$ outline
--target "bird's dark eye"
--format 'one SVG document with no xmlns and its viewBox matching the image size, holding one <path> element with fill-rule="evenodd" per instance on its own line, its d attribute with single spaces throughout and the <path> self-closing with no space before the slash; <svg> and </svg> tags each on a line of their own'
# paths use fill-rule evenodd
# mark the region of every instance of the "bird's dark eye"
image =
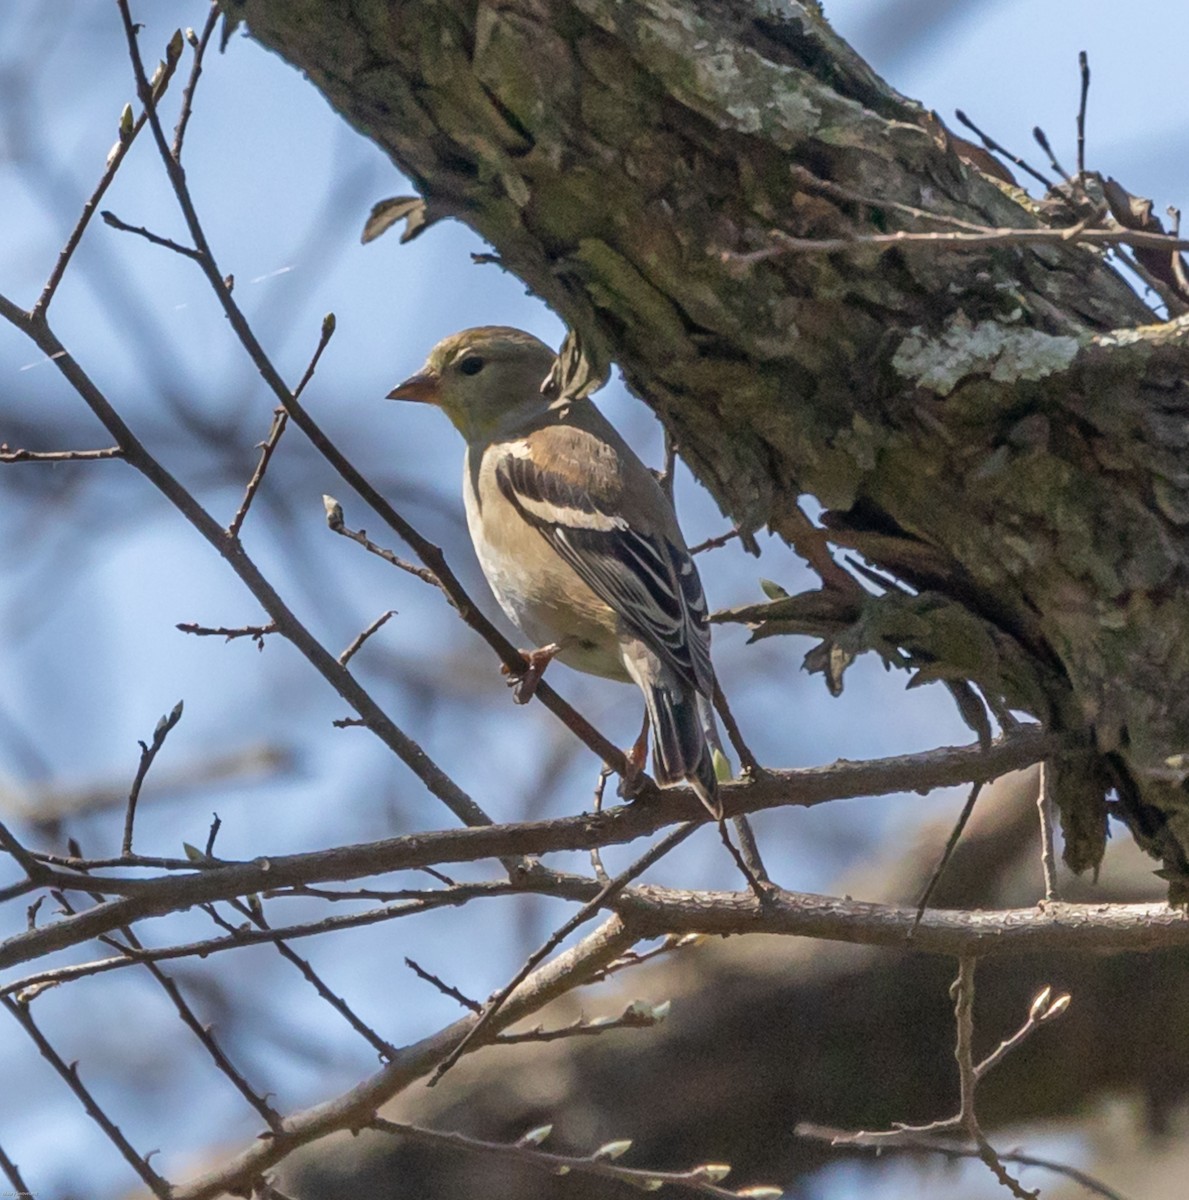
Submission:
<svg viewBox="0 0 1189 1200">
<path fill-rule="evenodd" d="M 479 356 L 468 356 L 459 364 L 458 369 L 463 375 L 473 376 L 478 374 L 483 368 L 485 364 L 485 360 Z"/>
</svg>

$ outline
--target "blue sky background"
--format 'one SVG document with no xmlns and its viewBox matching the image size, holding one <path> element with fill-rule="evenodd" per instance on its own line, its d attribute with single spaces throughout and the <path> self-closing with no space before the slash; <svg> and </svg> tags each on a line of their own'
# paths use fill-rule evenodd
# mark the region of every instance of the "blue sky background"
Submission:
<svg viewBox="0 0 1189 1200">
<path fill-rule="evenodd" d="M 343 706 L 295 652 L 274 638 L 264 648 L 180 635 L 176 622 L 242 626 L 261 615 L 227 568 L 156 494 L 119 462 L 0 468 L 0 619 L 7 634 L 0 678 L 0 814 L 35 844 L 61 844 L 69 832 L 92 854 L 117 851 L 122 807 L 36 830 L 21 815 L 69 787 L 128 788 L 141 740 L 180 697 L 187 705 L 146 790 L 136 845 L 144 853 L 179 854 L 183 840 L 202 845 L 214 809 L 223 820 L 218 850 L 228 857 L 276 854 L 451 824 L 451 818 L 367 732 L 331 728 Z M 361 247 L 358 234 L 372 202 L 409 189 L 380 152 L 348 127 L 294 69 L 239 35 L 224 55 L 210 55 L 187 141 L 187 172 L 220 264 L 286 380 L 298 380 L 329 310 L 339 326 L 305 400 L 340 445 L 425 533 L 442 543 L 472 591 L 494 612 L 466 541 L 459 498 L 461 445 L 441 414 L 381 399 L 439 337 L 474 323 L 515 323 L 556 344 L 561 324 L 513 278 L 469 258 L 486 247 L 460 225 L 442 224 L 406 247 L 393 234 Z M 1171 0 L 1142 4 L 1127 18 L 1107 0 L 969 0 L 958 4 L 837 0 L 825 6 L 834 26 L 900 90 L 951 117 L 956 106 L 1041 167 L 1029 131 L 1039 123 L 1072 168 L 1080 49 L 1093 66 L 1087 164 L 1164 206 L 1189 200 L 1184 48 L 1189 42 L 1189 7 Z M 329 491 L 344 502 L 348 524 L 383 530 L 291 429 L 244 532 L 249 550 L 316 633 L 336 651 L 385 608 L 400 611 L 355 662 L 380 703 L 499 820 L 576 811 L 588 803 L 597 766 L 539 706 L 513 707 L 490 654 L 432 591 L 326 531 L 320 495 Z M 51 312 L 58 335 L 144 439 L 225 522 L 235 510 L 274 406 L 192 263 L 94 222 Z M 0 292 L 30 305 L 100 171 L 133 87 L 114 6 L 79 0 L 4 0 L 0 23 Z M 251 1123 L 197 1050 L 180 1052 L 177 1019 L 153 985 L 129 970 L 45 995 L 35 1011 L 64 1056 L 74 1058 L 139 1146 L 163 1146 L 159 1169 L 183 1177 L 204 1146 L 239 1143 Z M 866 661 L 853 667 L 839 701 L 799 669 L 808 642 L 770 640 L 757 649 L 730 628 L 716 635 L 715 660 L 742 726 L 764 764 L 791 766 L 913 750 L 970 739 L 940 688 L 904 692 L 904 679 Z M 472 949 L 460 954 L 458 914 L 434 915 L 302 946 L 366 1017 L 397 1043 L 426 1035 L 457 1012 L 402 967 L 408 953 L 476 996 L 494 990 L 561 917 L 560 906 L 528 902 L 467 913 Z M 180 968 L 244 1067 L 288 1109 L 339 1091 L 371 1068 L 375 1057 L 262 950 L 224 958 L 217 971 Z M 21 1083 L 0 1091 L 0 1143 L 21 1163 L 38 1195 L 115 1195 L 130 1185 L 126 1169 L 15 1027 L 0 1027 L 0 1077 Z M 818 890 L 955 797 L 833 804 L 827 811 L 772 813 L 758 824 L 775 876 L 789 888 Z M 41 449 L 106 445 L 108 440 L 36 348 L 0 325 L 0 441 Z M 795 591 L 811 582 L 790 551 L 763 536 L 760 562 L 728 547 L 700 559 L 712 607 L 758 599 L 761 575 Z M 183 225 L 146 134 L 103 203 L 126 221 L 184 240 Z M 627 745 L 639 724 L 635 693 L 561 669 L 553 681 L 610 736 Z M 293 766 L 279 775 L 177 793 L 162 784 L 230 751 L 265 746 L 284 752 Z M 721 848 L 709 832 L 659 867 L 654 877 L 689 886 L 735 885 Z M 659 461 L 660 435 L 651 415 L 613 382 L 599 402 L 649 462 Z M 137 6 L 146 55 L 178 26 L 201 26 L 205 5 L 157 0 Z M 727 527 L 707 494 L 683 473 L 677 503 L 691 544 Z M 209 935 L 209 923 L 192 913 L 170 925 L 169 940 Z M 822 1195 L 848 1195 L 845 1174 L 830 1174 Z"/>
</svg>

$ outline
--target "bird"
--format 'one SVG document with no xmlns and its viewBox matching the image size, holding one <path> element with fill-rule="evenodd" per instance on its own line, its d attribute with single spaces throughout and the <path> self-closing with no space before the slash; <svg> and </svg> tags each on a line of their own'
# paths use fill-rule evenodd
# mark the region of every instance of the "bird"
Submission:
<svg viewBox="0 0 1189 1200">
<path fill-rule="evenodd" d="M 630 762 L 642 770 L 647 727 L 652 731 L 654 779 L 663 787 L 686 780 L 710 813 L 722 822 L 714 752 L 722 753 L 712 708 L 715 691 L 707 607 L 701 582 L 670 502 L 655 477 L 588 398 L 567 395 L 549 382 L 556 355 L 542 340 L 515 327 L 484 326 L 463 330 L 436 343 L 419 371 L 389 392 L 387 398 L 433 404 L 443 411 L 466 440 L 462 488 L 469 532 L 486 579 L 506 615 L 534 644 L 516 699 L 526 701 L 551 658 L 589 674 L 636 684 L 645 698 L 646 724 Z"/>
</svg>

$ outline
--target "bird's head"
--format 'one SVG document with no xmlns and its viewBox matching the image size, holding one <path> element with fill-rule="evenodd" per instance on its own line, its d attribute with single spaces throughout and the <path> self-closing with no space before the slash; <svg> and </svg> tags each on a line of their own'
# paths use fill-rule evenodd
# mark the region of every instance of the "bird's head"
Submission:
<svg viewBox="0 0 1189 1200">
<path fill-rule="evenodd" d="M 535 336 L 510 327 L 489 326 L 469 329 L 447 337 L 434 346 L 420 371 L 394 388 L 387 398 L 431 403 L 441 408 L 470 443 L 482 443 L 509 432 L 547 409 L 552 399 L 541 388 L 553 365 L 555 353 Z"/>
</svg>

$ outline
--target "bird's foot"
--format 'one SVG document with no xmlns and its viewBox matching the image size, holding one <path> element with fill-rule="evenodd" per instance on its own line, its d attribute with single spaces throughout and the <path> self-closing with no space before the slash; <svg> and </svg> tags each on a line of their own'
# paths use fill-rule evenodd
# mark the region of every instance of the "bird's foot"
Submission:
<svg viewBox="0 0 1189 1200">
<path fill-rule="evenodd" d="M 513 694 L 514 703 L 526 705 L 533 697 L 539 683 L 548 665 L 561 649 L 559 644 L 553 643 L 542 648 L 531 650 L 520 650 L 521 654 L 528 664 L 526 670 L 520 674 L 514 674 L 507 664 L 501 665 L 501 673 L 508 676 L 508 685 L 514 689 Z"/>
<path fill-rule="evenodd" d="M 638 794 L 645 772 L 647 757 L 649 724 L 646 713 L 641 731 L 636 741 L 625 755 L 626 768 L 618 788 L 618 793 L 622 798 L 631 800 Z"/>
</svg>

